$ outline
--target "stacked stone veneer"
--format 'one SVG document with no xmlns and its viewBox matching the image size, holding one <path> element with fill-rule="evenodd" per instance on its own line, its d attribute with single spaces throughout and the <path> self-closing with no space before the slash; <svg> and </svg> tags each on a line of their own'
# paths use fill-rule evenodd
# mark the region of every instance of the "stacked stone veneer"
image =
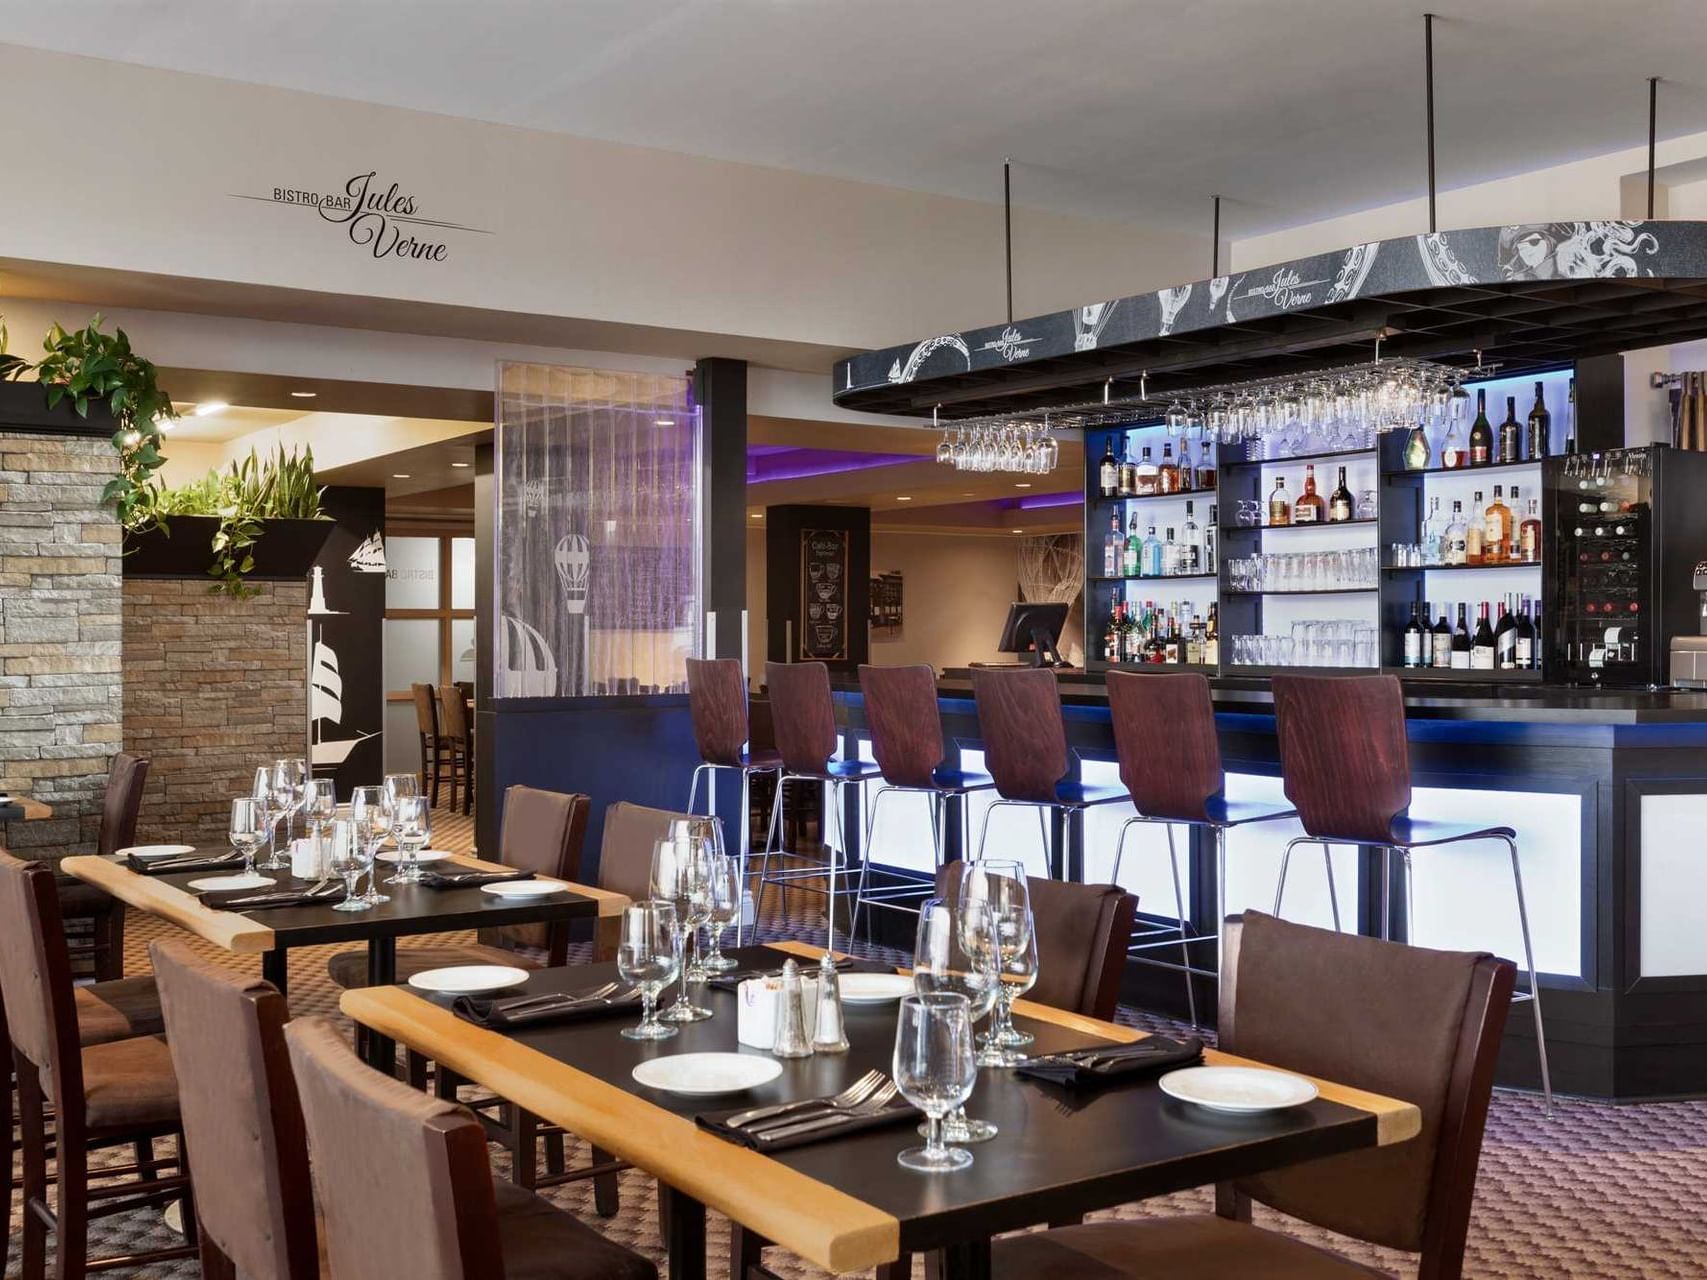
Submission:
<svg viewBox="0 0 1707 1280">
<path fill-rule="evenodd" d="M 138 840 L 225 847 L 230 798 L 249 792 L 256 766 L 306 754 L 306 582 L 261 582 L 256 595 L 242 600 L 208 593 L 208 579 L 130 579 L 123 584 L 124 743 L 127 750 L 152 760 L 138 827 Z"/>
<path fill-rule="evenodd" d="M 87 850 L 96 839 L 105 775 L 122 738 L 120 529 L 111 509 L 100 505 L 100 491 L 116 470 L 117 457 L 107 440 L 0 433 L 0 789 L 46 801 L 56 811 L 52 820 L 13 822 L 0 829 L 7 847 L 28 857 Z"/>
</svg>

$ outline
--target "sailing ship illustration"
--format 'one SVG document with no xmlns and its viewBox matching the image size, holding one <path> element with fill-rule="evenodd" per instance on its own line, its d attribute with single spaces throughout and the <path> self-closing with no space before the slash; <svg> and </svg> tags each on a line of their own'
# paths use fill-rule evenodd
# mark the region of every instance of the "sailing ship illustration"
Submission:
<svg viewBox="0 0 1707 1280">
<path fill-rule="evenodd" d="M 338 612 L 330 609 L 324 597 L 323 569 L 318 566 L 313 568 L 311 599 L 308 611 L 311 643 L 311 657 L 309 677 L 310 759 L 312 768 L 321 771 L 336 770 L 360 742 L 377 735 L 377 731 L 340 739 L 326 739 L 327 724 L 336 730 L 343 718 L 343 686 L 336 652 L 323 640 L 323 628 L 315 624 L 314 618 L 332 616 Z"/>
<path fill-rule="evenodd" d="M 355 549 L 348 558 L 348 565 L 354 572 L 384 574 L 387 568 L 384 544 L 380 532 L 376 530 L 368 535 Z"/>
</svg>

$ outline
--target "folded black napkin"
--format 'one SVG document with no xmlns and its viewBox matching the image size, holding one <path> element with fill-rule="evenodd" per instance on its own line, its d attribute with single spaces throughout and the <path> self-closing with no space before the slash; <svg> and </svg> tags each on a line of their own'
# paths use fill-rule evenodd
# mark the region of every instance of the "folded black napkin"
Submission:
<svg viewBox="0 0 1707 1280">
<path fill-rule="evenodd" d="M 710 979 L 707 984 L 715 989 L 736 992 L 742 982 L 756 978 L 779 977 L 781 973 L 781 964 L 733 970 Z M 896 970 L 893 965 L 853 958 L 847 958 L 835 961 L 838 974 L 861 973 L 895 974 Z M 816 971 L 818 961 L 800 957 L 796 957 L 804 973 Z"/>
<path fill-rule="evenodd" d="M 695 1115 L 699 1126 L 727 1140 L 757 1151 L 775 1152 L 845 1137 L 851 1134 L 917 1120 L 922 1116 L 918 1109 L 898 1098 L 875 1114 L 848 1114 L 831 1111 L 804 1112 L 798 1116 L 773 1118 L 767 1124 L 735 1128 L 725 1122 L 728 1117 L 738 1114 L 747 1107 Z"/>
<path fill-rule="evenodd" d="M 490 1029 L 500 1029 L 569 1022 L 598 1018 L 639 1009 L 642 1004 L 638 989 L 603 997 L 590 997 L 572 992 L 556 993 L 538 993 L 497 998 L 457 996 L 452 1004 L 453 1011 L 464 1019 Z"/>
<path fill-rule="evenodd" d="M 331 905 L 343 900 L 346 895 L 343 884 L 333 884 L 320 887 L 304 886 L 299 888 L 232 890 L 204 893 L 201 899 L 203 904 L 217 910 L 249 911 L 254 910 L 268 910 L 313 905 Z"/>
<path fill-rule="evenodd" d="M 419 883 L 428 888 L 440 889 L 478 887 L 482 885 L 511 881 L 533 879 L 534 872 L 526 871 L 489 872 L 477 870 L 445 871 L 423 869 Z"/>
<path fill-rule="evenodd" d="M 1203 1059 L 1202 1041 L 1194 1036 L 1179 1041 L 1159 1034 L 1138 1041 L 1122 1045 L 1111 1044 L 1033 1058 L 1015 1068 L 1016 1074 L 1070 1087 L 1093 1087 L 1158 1075 L 1173 1069 L 1195 1065 Z"/>
<path fill-rule="evenodd" d="M 128 855 L 125 860 L 127 867 L 134 872 L 144 875 L 161 875 L 200 872 L 240 871 L 245 863 L 241 856 L 225 855 L 190 854 L 163 858 L 141 859 Z"/>
</svg>

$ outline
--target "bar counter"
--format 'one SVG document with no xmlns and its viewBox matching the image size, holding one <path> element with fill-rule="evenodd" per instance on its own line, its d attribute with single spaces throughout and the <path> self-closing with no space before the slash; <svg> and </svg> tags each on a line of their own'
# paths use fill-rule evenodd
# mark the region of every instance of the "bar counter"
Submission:
<svg viewBox="0 0 1707 1280">
<path fill-rule="evenodd" d="M 1415 815 L 1517 828 L 1555 1090 L 1620 1101 L 1707 1092 L 1707 793 L 1707 692 L 1474 686 L 1429 680 L 1406 683 Z M 1522 962 L 1521 938 L 1509 862 L 1502 845 L 1468 845 L 1417 851 L 1409 906 L 1397 875 L 1392 889 L 1399 933 L 1423 945 L 1488 950 Z M 1270 694 L 1266 678 L 1211 679 L 1230 795 L 1279 799 L 1281 792 Z M 1064 716 L 1077 771 L 1088 781 L 1119 780 L 1102 677 L 1075 671 L 1060 676 Z M 1228 844 L 1228 910 L 1273 909 L 1281 850 L 1302 829 L 1291 821 L 1236 828 Z M 1088 811 L 1081 830 L 1059 824 L 1049 834 L 1053 873 L 1110 879 L 1119 830 L 1131 807 L 1111 804 Z M 885 801 L 872 849 L 873 865 L 928 870 L 930 839 L 923 803 L 901 795 Z M 1161 917 L 1173 917 L 1166 828 L 1145 825 L 1129 835 L 1118 879 Z M 1345 927 L 1376 933 L 1380 863 L 1373 848 L 1337 847 L 1332 858 Z M 1177 829 L 1193 933 L 1208 933 L 1216 911 L 1213 842 Z M 961 670 L 939 681 L 939 701 L 951 754 L 976 767 L 980 740 L 968 673 Z M 1286 887 L 1286 917 L 1331 925 L 1323 860 L 1307 845 L 1296 853 Z M 990 825 L 988 854 L 1022 858 L 1041 873 L 1044 836 L 1023 810 L 999 809 Z M 1539 1086 L 1530 1016 L 1514 1005 L 1500 1066 L 1501 1083 Z M 1178 972 L 1132 963 L 1125 995 L 1143 1006 L 1184 1013 L 1183 981 Z M 841 676 L 835 686 L 845 716 L 843 753 L 870 756 L 857 681 Z M 975 842 L 987 795 L 968 809 L 965 838 Z M 1212 984 L 1205 978 L 1197 991 L 1199 1009 L 1214 1009 Z M 1193 964 L 1213 970 L 1213 948 L 1201 943 Z M 1169 749 L 1164 730 L 1154 748 Z"/>
</svg>

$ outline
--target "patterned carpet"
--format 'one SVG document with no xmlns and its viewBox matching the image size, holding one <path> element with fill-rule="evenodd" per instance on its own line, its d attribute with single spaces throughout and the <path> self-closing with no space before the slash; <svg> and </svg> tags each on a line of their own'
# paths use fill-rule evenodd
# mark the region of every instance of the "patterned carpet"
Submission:
<svg viewBox="0 0 1707 1280">
<path fill-rule="evenodd" d="M 1707 1274 L 1707 1218 L 1698 1210 L 1699 1188 L 1707 1184 L 1707 1102 L 1617 1107 L 1561 1099 L 1550 1120 L 1530 1095 L 1497 1093 L 1491 1111 L 1464 1273 L 1475 1280 L 1530 1278 L 1697 1278 Z M 589 1183 L 554 1189 L 550 1196 L 611 1237 L 662 1262 L 652 1181 L 634 1170 L 622 1175 L 621 1212 L 610 1220 L 594 1216 Z M 291 979 L 296 1012 L 335 1013 L 337 992 L 324 973 L 328 948 L 293 952 Z M 92 1251 L 100 1255 L 159 1246 L 170 1238 L 157 1217 L 139 1212 L 98 1223 Z M 1259 1208 L 1257 1219 L 1402 1277 L 1415 1275 L 1413 1259 L 1288 1222 Z M 1197 1191 L 1121 1208 L 1108 1216 L 1127 1218 L 1209 1209 L 1210 1193 Z M 134 912 L 128 929 L 128 973 L 146 972 L 148 941 L 176 930 Z M 468 820 L 437 814 L 434 845 L 465 850 L 473 844 Z M 769 919 L 761 927 L 762 937 L 821 936 L 821 921 Z M 710 1274 L 727 1274 L 727 1225 L 714 1219 L 708 1243 Z M 825 1274 L 773 1249 L 766 1261 L 789 1280 L 815 1280 Z M 193 1277 L 199 1273 L 193 1262 L 130 1272 L 161 1277 Z M 1133 1025 L 1167 1029 L 1171 1025 L 1124 1007 L 1119 1018 Z M 9 1276 L 17 1275 L 17 1212 L 13 1213 Z M 190 939 L 199 949 L 235 965 L 255 965 Z M 493 1147 L 495 1169 L 502 1175 L 506 1157 Z"/>
</svg>

